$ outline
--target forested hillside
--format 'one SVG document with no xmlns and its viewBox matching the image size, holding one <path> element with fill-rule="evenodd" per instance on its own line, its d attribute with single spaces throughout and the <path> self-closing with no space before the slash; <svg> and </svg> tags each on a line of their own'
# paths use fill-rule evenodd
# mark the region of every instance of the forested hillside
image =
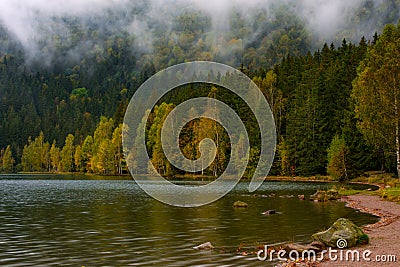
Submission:
<svg viewBox="0 0 400 267">
<path fill-rule="evenodd" d="M 313 175 L 326 173 L 328 161 L 328 149 L 335 138 L 344 142 L 346 149 L 346 177 L 352 177 L 366 170 L 384 168 L 394 170 L 395 158 L 392 150 L 376 149 L 369 145 L 357 127 L 357 117 L 351 95 L 359 64 L 379 38 L 374 32 L 380 33 L 388 22 L 397 24 L 400 13 L 400 2 L 396 0 L 365 1 L 346 9 L 346 19 L 327 36 L 312 27 L 312 20 L 307 20 L 293 1 L 248 9 L 246 12 L 234 8 L 226 11 L 229 20 L 222 25 L 215 22 L 215 18 L 207 11 L 190 7 L 168 12 L 149 22 L 152 1 L 144 1 L 139 5 L 129 5 L 122 8 L 109 9 L 101 16 L 76 17 L 72 15 L 54 16 L 47 20 L 31 39 L 21 40 L 8 23 L 0 23 L 0 129 L 1 171 L 74 171 L 110 174 L 127 172 L 122 156 L 121 125 L 128 101 L 140 85 L 153 74 L 166 67 L 186 61 L 203 60 L 222 62 L 242 70 L 259 86 L 271 105 L 277 126 L 278 140 L 277 156 L 272 170 L 272 174 L 293 175 Z M 166 96 L 151 116 L 161 121 L 167 110 L 189 97 L 202 95 L 215 97 L 234 107 L 242 118 L 251 118 L 249 109 L 222 88 L 213 88 L 202 85 L 194 85 L 201 87 L 194 96 L 190 87 L 177 89 L 173 95 Z M 196 158 L 198 151 L 193 147 L 196 143 L 192 136 L 201 127 L 212 127 L 205 122 L 194 121 L 183 135 L 189 145 L 181 144 L 188 158 Z M 248 174 L 255 166 L 259 149 L 257 129 L 252 129 L 250 120 L 246 125 L 253 141 Z M 220 158 L 205 174 L 212 175 L 220 173 L 229 158 Z M 151 135 L 152 127 L 149 123 L 148 148 L 149 153 L 159 153 L 154 148 L 156 134 Z M 161 162 L 156 163 L 166 175 L 182 174 Z M 229 140 L 221 144 L 221 155 L 229 151 Z M 160 155 L 150 154 L 158 159 Z"/>
</svg>

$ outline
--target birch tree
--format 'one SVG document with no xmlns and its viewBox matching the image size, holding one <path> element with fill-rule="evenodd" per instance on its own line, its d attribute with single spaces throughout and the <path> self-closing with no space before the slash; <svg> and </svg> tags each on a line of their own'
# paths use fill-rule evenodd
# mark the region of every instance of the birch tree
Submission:
<svg viewBox="0 0 400 267">
<path fill-rule="evenodd" d="M 396 26 L 389 24 L 385 28 L 382 34 L 378 39 L 374 46 L 370 48 L 367 52 L 366 58 L 361 63 L 358 69 L 358 76 L 353 82 L 353 90 L 352 95 L 355 101 L 355 110 L 356 116 L 359 120 L 358 127 L 363 134 L 367 141 L 377 149 L 385 151 L 386 154 L 396 153 L 397 172 L 400 179 L 400 60 L 400 24 Z"/>
</svg>

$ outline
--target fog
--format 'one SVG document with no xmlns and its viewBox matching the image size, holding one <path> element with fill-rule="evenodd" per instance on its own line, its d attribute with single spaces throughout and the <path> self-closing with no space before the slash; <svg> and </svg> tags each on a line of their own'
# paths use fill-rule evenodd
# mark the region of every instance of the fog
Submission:
<svg viewBox="0 0 400 267">
<path fill-rule="evenodd" d="M 94 20 L 111 31 L 120 32 L 125 31 L 137 37 L 139 48 L 151 50 L 152 38 L 152 26 L 156 24 L 163 24 L 167 32 L 171 27 L 171 23 L 173 16 L 185 10 L 199 10 L 211 17 L 214 31 L 218 35 L 229 28 L 229 17 L 233 9 L 250 20 L 255 11 L 264 9 L 267 16 L 274 16 L 270 12 L 271 7 L 284 4 L 298 15 L 305 22 L 308 29 L 317 40 L 329 42 L 335 40 L 337 32 L 348 23 L 353 11 L 367 0 L 279 0 L 147 0 L 66 0 L 62 1 L 58 0 L 0 0 L 1 7 L 0 12 L 0 23 L 9 35 L 17 40 L 24 48 L 26 52 L 32 55 L 38 52 L 38 42 L 44 40 L 51 45 L 53 41 L 51 36 L 56 35 L 68 37 L 70 31 L 62 19 L 67 17 L 76 19 L 80 23 L 85 24 L 90 19 Z M 373 34 L 370 26 L 375 23 L 371 21 L 369 27 L 365 25 L 353 25 L 360 34 Z M 107 20 L 105 15 L 114 13 L 119 17 L 111 23 Z M 378 0 L 373 2 L 377 4 L 383 0 Z M 75 51 L 81 49 L 76 47 Z"/>
</svg>

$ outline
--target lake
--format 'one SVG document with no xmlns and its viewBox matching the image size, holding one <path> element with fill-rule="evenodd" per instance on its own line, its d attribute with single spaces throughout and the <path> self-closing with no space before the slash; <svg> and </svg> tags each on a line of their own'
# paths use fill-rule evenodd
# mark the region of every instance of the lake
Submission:
<svg viewBox="0 0 400 267">
<path fill-rule="evenodd" d="M 341 217 L 351 219 L 358 225 L 370 224 L 377 221 L 377 217 L 347 208 L 342 202 L 318 203 L 296 199 L 298 194 L 305 194 L 306 198 L 317 190 L 330 188 L 333 184 L 323 183 L 295 182 L 265 182 L 257 191 L 255 196 L 247 191 L 248 183 L 239 183 L 233 191 L 223 198 L 206 206 L 195 208 L 182 208 L 165 205 L 146 195 L 133 180 L 118 180 L 114 177 L 110 180 L 97 180 L 105 177 L 45 175 L 2 175 L 0 179 L 0 266 L 261 266 L 273 266 L 268 262 L 260 262 L 254 254 L 245 256 L 239 255 L 235 251 L 240 247 L 245 250 L 254 251 L 258 245 L 279 243 L 284 241 L 309 242 L 311 234 L 328 227 L 337 219 Z M 199 251 L 192 248 L 197 245 L 209 241 L 216 247 L 213 251 Z M 235 209 L 231 206 L 235 200 L 246 201 L 250 206 L 246 209 Z M 269 216 L 261 215 L 264 210 L 276 209 L 277 214 Z M 353 185 L 361 189 L 369 186 Z"/>
</svg>

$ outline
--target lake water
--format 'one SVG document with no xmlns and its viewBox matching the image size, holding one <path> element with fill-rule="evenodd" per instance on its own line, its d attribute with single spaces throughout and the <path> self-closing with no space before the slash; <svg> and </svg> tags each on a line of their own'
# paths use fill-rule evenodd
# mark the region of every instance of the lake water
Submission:
<svg viewBox="0 0 400 267">
<path fill-rule="evenodd" d="M 311 234 L 328 227 L 337 219 L 341 217 L 349 218 L 359 225 L 363 225 L 377 221 L 376 217 L 347 208 L 341 202 L 319 203 L 299 200 L 291 195 L 305 194 L 306 197 L 317 190 L 330 188 L 333 184 L 296 182 L 265 182 L 256 193 L 260 195 L 276 194 L 273 196 L 255 196 L 247 192 L 248 183 L 240 183 L 233 191 L 223 198 L 209 205 L 197 208 L 183 208 L 168 206 L 149 197 L 131 180 L 97 180 L 78 176 L 15 175 L 11 176 L 0 176 L 0 266 L 261 266 L 273 266 L 268 262 L 259 262 L 255 254 L 243 256 L 236 252 L 239 247 L 248 251 L 256 251 L 258 245 L 288 241 L 309 242 Z M 192 247 L 209 241 L 217 248 L 212 251 L 197 251 Z M 231 206 L 235 200 L 241 200 L 250 204 L 248 209 L 235 209 Z M 275 209 L 279 214 L 268 216 L 261 215 L 262 211 Z"/>
</svg>

